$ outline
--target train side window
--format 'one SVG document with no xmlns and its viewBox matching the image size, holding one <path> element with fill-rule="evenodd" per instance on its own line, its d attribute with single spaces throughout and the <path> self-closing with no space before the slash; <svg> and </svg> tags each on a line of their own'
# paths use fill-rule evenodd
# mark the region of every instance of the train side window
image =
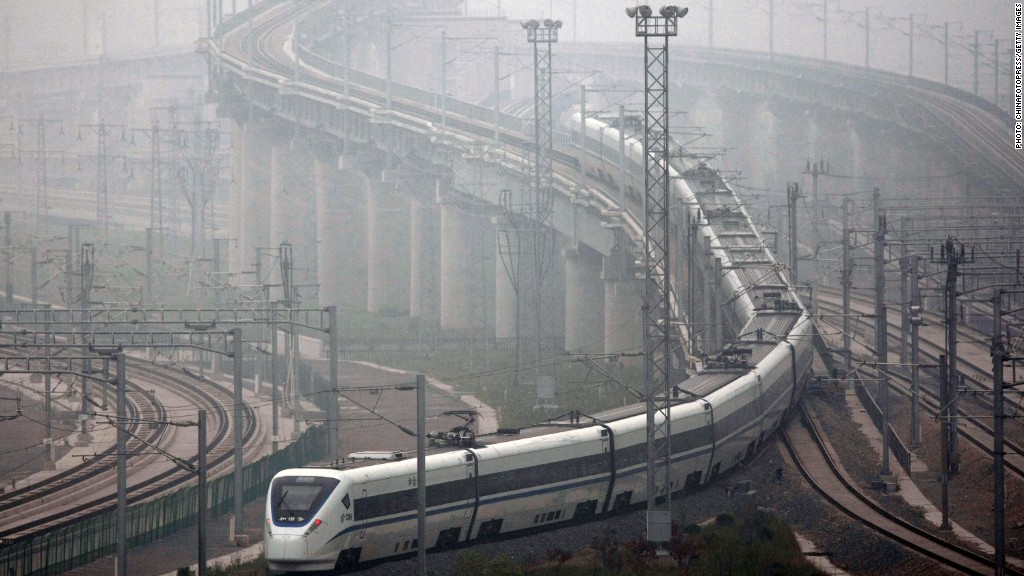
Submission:
<svg viewBox="0 0 1024 576">
<path fill-rule="evenodd" d="M 550 521 L 554 519 L 554 512 L 548 512 L 546 516 L 546 521 Z"/>
</svg>

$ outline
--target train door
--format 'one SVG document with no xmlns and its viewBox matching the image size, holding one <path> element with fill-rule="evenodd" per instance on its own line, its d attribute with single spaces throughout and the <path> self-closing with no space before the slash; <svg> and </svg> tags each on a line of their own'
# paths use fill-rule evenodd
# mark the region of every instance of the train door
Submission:
<svg viewBox="0 0 1024 576">
<path fill-rule="evenodd" d="M 709 432 L 708 436 L 708 440 L 710 444 L 710 450 L 707 463 L 708 467 L 704 482 L 706 483 L 717 474 L 717 465 L 712 466 L 715 460 L 717 445 L 717 441 L 715 435 L 715 418 L 713 406 L 706 400 L 702 400 L 704 412 L 706 418 L 705 422 L 708 427 Z"/>
<path fill-rule="evenodd" d="M 477 463 L 475 454 L 471 452 L 467 452 L 465 456 L 465 477 L 469 488 L 466 493 L 467 499 L 475 499 L 475 483 L 473 479 L 475 478 L 477 469 Z M 476 510 L 476 506 L 466 506 L 464 517 L 470 520 L 474 515 Z"/>
<path fill-rule="evenodd" d="M 764 435 L 764 431 L 768 426 L 767 420 L 769 407 L 768 402 L 765 398 L 765 386 L 761 374 L 755 372 L 757 380 L 758 395 L 756 401 L 758 406 L 759 414 L 758 437 L 748 445 L 748 451 L 745 458 L 748 459 L 752 456 Z"/>
</svg>

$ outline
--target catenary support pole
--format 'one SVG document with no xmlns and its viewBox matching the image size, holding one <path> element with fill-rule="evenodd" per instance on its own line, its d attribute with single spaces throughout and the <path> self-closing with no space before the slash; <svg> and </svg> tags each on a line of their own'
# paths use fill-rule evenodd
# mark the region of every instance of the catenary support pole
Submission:
<svg viewBox="0 0 1024 576">
<path fill-rule="evenodd" d="M 243 417 L 242 372 L 242 329 L 236 327 L 231 330 L 232 338 L 233 380 L 233 400 L 234 404 L 232 420 L 234 439 L 233 457 L 234 465 L 234 506 L 235 532 L 231 537 L 237 541 L 237 537 L 243 533 L 243 507 L 244 501 L 243 466 L 243 432 L 242 421 Z"/>
<path fill-rule="evenodd" d="M 799 260 L 797 224 L 797 208 L 798 200 L 801 198 L 798 184 L 792 182 L 787 184 L 787 197 L 789 237 L 789 244 L 791 277 L 791 281 L 795 287 L 799 284 L 798 261 Z"/>
<path fill-rule="evenodd" d="M 5 273 L 5 283 L 4 287 L 6 303 L 8 308 L 12 308 L 14 296 L 13 279 L 13 254 L 12 233 L 11 229 L 12 225 L 11 211 L 5 211 L 3 215 L 4 219 L 4 229 Z"/>
<path fill-rule="evenodd" d="M 938 417 L 940 421 L 940 434 L 941 440 L 940 453 L 940 476 L 941 490 L 940 505 L 942 517 L 939 530 L 947 531 L 951 530 L 949 519 L 949 503 L 948 492 L 949 470 L 949 414 L 948 405 L 949 401 L 948 384 L 948 367 L 945 355 L 940 355 L 939 366 L 940 406 Z"/>
<path fill-rule="evenodd" d="M 494 131 L 493 138 L 496 144 L 500 142 L 500 125 L 501 103 L 501 91 L 500 62 L 500 46 L 495 46 L 494 51 L 494 114 L 493 127 Z"/>
<path fill-rule="evenodd" d="M 852 328 L 850 315 L 852 279 L 852 266 L 850 250 L 850 238 L 849 219 L 850 205 L 851 201 L 849 197 L 844 197 L 842 204 L 842 276 L 841 280 L 842 290 L 842 327 L 843 353 L 845 361 L 845 369 L 848 374 L 852 369 L 852 358 L 851 347 L 852 343 L 851 332 Z"/>
<path fill-rule="evenodd" d="M 278 378 L 278 335 L 275 304 L 269 302 L 270 310 L 270 335 L 271 347 L 270 370 L 271 401 L 272 405 L 272 452 L 275 453 L 279 450 L 280 432 L 280 396 Z"/>
<path fill-rule="evenodd" d="M 146 228 L 146 258 L 145 301 L 148 305 L 153 303 L 153 265 L 152 261 L 153 255 L 153 228 Z"/>
<path fill-rule="evenodd" d="M 198 485 L 197 489 L 198 495 L 198 508 L 199 512 L 197 533 L 198 543 L 198 576 L 206 576 L 207 572 L 208 546 L 208 539 L 207 534 L 209 523 L 209 514 L 207 496 L 207 432 L 206 425 L 207 415 L 205 409 L 200 409 L 198 413 Z"/>
<path fill-rule="evenodd" d="M 31 263 L 30 284 L 31 303 L 33 307 L 38 306 L 38 250 L 36 246 L 32 246 L 30 252 Z"/>
<path fill-rule="evenodd" d="M 911 331 L 910 338 L 910 358 L 912 379 L 911 394 L 911 446 L 918 446 L 922 444 L 920 417 L 920 371 L 919 367 L 920 359 L 919 327 L 922 323 L 920 292 L 918 284 L 919 264 L 919 255 L 910 255 L 910 300 L 911 308 L 910 327 Z"/>
<path fill-rule="evenodd" d="M 43 440 L 45 453 L 44 461 L 47 467 L 54 466 L 52 442 L 52 390 L 50 348 L 47 346 L 46 374 L 44 375 L 45 429 L 45 435 Z"/>
<path fill-rule="evenodd" d="M 331 460 L 338 459 L 340 422 L 339 397 L 339 376 L 338 371 L 339 341 L 337 311 L 336 306 L 329 306 L 328 310 L 329 320 L 329 382 L 330 386 L 328 406 L 328 452 Z"/>
<path fill-rule="evenodd" d="M 126 467 L 127 459 L 127 424 L 125 356 L 122 350 L 115 354 L 116 359 L 117 431 L 116 437 L 117 455 L 116 463 L 117 469 L 116 552 L 116 576 L 129 576 L 127 557 L 127 475 Z"/>
<path fill-rule="evenodd" d="M 875 200 L 876 228 L 874 239 L 875 305 L 875 339 L 877 370 L 879 381 L 879 391 L 882 416 L 882 461 L 880 475 L 887 476 L 891 474 L 890 463 L 890 449 L 888 429 L 889 425 L 888 343 L 887 324 L 887 310 L 885 304 L 885 278 L 884 271 L 885 253 L 886 219 L 880 209 L 880 191 L 875 187 L 874 196 Z"/>
<path fill-rule="evenodd" d="M 426 481 L 426 474 L 425 455 L 426 449 L 425 410 L 426 380 L 424 375 L 417 375 L 416 380 L 417 408 L 417 543 L 417 576 L 426 576 Z"/>
<path fill-rule="evenodd" d="M 993 444 L 994 472 L 993 476 L 994 498 L 994 540 L 996 576 L 1002 576 L 1006 570 L 1005 536 L 1004 435 L 1004 424 L 1003 367 L 1005 356 L 1005 349 L 1001 332 L 1002 302 L 1003 292 L 995 289 L 993 297 L 993 327 L 991 351 L 993 375 Z"/>
</svg>

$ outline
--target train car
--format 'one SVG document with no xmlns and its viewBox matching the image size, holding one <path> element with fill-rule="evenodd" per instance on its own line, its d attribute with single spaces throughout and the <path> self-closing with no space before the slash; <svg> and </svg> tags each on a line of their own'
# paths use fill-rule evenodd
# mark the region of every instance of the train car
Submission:
<svg viewBox="0 0 1024 576">
<path fill-rule="evenodd" d="M 741 203 L 718 174 L 704 165 L 672 160 L 673 191 L 693 217 L 702 223 L 698 236 L 722 265 L 720 291 L 728 297 L 722 304 L 732 326 L 739 327 L 722 349 L 710 354 L 702 370 L 678 384 L 670 415 L 672 422 L 672 493 L 697 489 L 746 460 L 779 427 L 799 397 L 810 370 L 812 351 L 810 318 Z M 646 502 L 646 414 L 642 403 L 574 429 L 556 428 L 539 429 L 519 437 L 488 440 L 486 445 L 435 447 L 427 458 L 427 548 L 436 549 L 619 512 Z M 266 509 L 265 551 L 271 570 L 306 571 L 342 568 L 414 553 L 420 545 L 416 538 L 416 466 L 413 458 L 378 463 L 356 462 L 340 468 L 303 468 L 280 471 L 271 482 Z M 585 134 L 575 134 L 586 143 L 586 172 L 612 184 L 623 178 L 619 165 L 636 171 L 643 159 L 640 142 L 627 134 L 622 143 L 626 158 L 620 157 L 620 129 L 596 118 L 587 118 Z M 626 176 L 627 209 L 640 203 L 635 181 Z M 578 131 L 579 115 L 567 124 Z"/>
</svg>

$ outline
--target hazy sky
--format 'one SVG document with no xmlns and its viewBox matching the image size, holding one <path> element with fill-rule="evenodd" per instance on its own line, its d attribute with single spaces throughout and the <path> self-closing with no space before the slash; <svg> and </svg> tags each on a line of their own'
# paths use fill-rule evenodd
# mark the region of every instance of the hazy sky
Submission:
<svg viewBox="0 0 1024 576">
<path fill-rule="evenodd" d="M 1002 0 L 845 0 L 828 2 L 829 59 L 856 64 L 864 63 L 864 9 L 871 6 L 871 65 L 907 73 L 909 14 L 915 14 L 915 74 L 941 79 L 943 62 L 943 23 L 950 20 L 951 61 L 956 83 L 968 82 L 973 59 L 962 45 L 973 45 L 975 29 L 994 30 L 999 38 L 1012 38 L 1013 3 Z M 106 51 L 113 54 L 155 46 L 154 7 L 159 6 L 161 45 L 188 45 L 203 32 L 204 0 L 0 0 L 0 13 L 10 19 L 10 54 L 13 61 L 77 57 L 84 52 L 95 56 L 103 50 L 103 28 L 107 28 Z M 574 5 L 579 37 L 585 41 L 637 41 L 623 7 L 638 3 L 621 0 L 465 0 L 469 15 L 496 15 L 498 8 L 510 19 L 555 17 L 564 21 L 562 40 L 572 41 Z M 680 25 L 679 43 L 707 46 L 709 33 L 709 10 L 714 9 L 714 46 L 768 50 L 768 0 L 700 0 L 681 4 L 691 10 Z M 823 1 L 775 0 L 775 48 L 778 52 L 815 57 L 822 57 Z M 989 32 L 982 37 L 983 66 L 991 57 L 993 46 Z M 1009 50 L 1009 41 L 1000 45 Z M 232 1 L 224 1 L 228 10 Z"/>
<path fill-rule="evenodd" d="M 155 9 L 159 7 L 159 32 L 161 45 L 191 45 L 203 31 L 202 17 L 204 13 L 203 0 L 0 0 L 0 18 L 10 23 L 10 57 L 13 62 L 48 60 L 80 57 L 84 52 L 91 57 L 103 51 L 103 29 L 107 30 L 106 47 L 108 53 L 115 54 L 137 49 L 154 47 L 156 38 Z M 8 39 L 4 38 L 0 53 L 8 44 Z"/>
<path fill-rule="evenodd" d="M 1013 2 L 999 0 L 844 0 L 827 2 L 829 59 L 863 65 L 865 50 L 864 8 L 870 8 L 871 65 L 907 72 L 910 14 L 914 14 L 915 40 L 914 74 L 942 78 L 944 22 L 950 21 L 951 62 L 974 60 L 960 44 L 973 45 L 975 29 L 994 30 L 997 38 L 1012 38 Z M 499 5 L 506 16 L 517 19 L 553 17 L 564 21 L 563 38 L 572 39 L 574 5 L 579 36 L 582 41 L 637 41 L 623 8 L 639 4 L 621 0 L 468 0 L 468 11 L 475 14 L 495 13 Z M 715 46 L 768 51 L 769 0 L 699 0 L 695 2 L 676 2 L 689 8 L 689 13 L 681 23 L 678 43 L 708 46 L 710 10 L 714 18 L 713 37 Z M 823 1 L 775 0 L 775 49 L 780 52 L 815 57 L 823 57 Z M 989 58 L 993 48 L 992 35 L 981 34 L 981 52 Z M 1011 49 L 1007 41 L 1000 48 Z M 656 10 L 663 4 L 650 4 Z"/>
</svg>

